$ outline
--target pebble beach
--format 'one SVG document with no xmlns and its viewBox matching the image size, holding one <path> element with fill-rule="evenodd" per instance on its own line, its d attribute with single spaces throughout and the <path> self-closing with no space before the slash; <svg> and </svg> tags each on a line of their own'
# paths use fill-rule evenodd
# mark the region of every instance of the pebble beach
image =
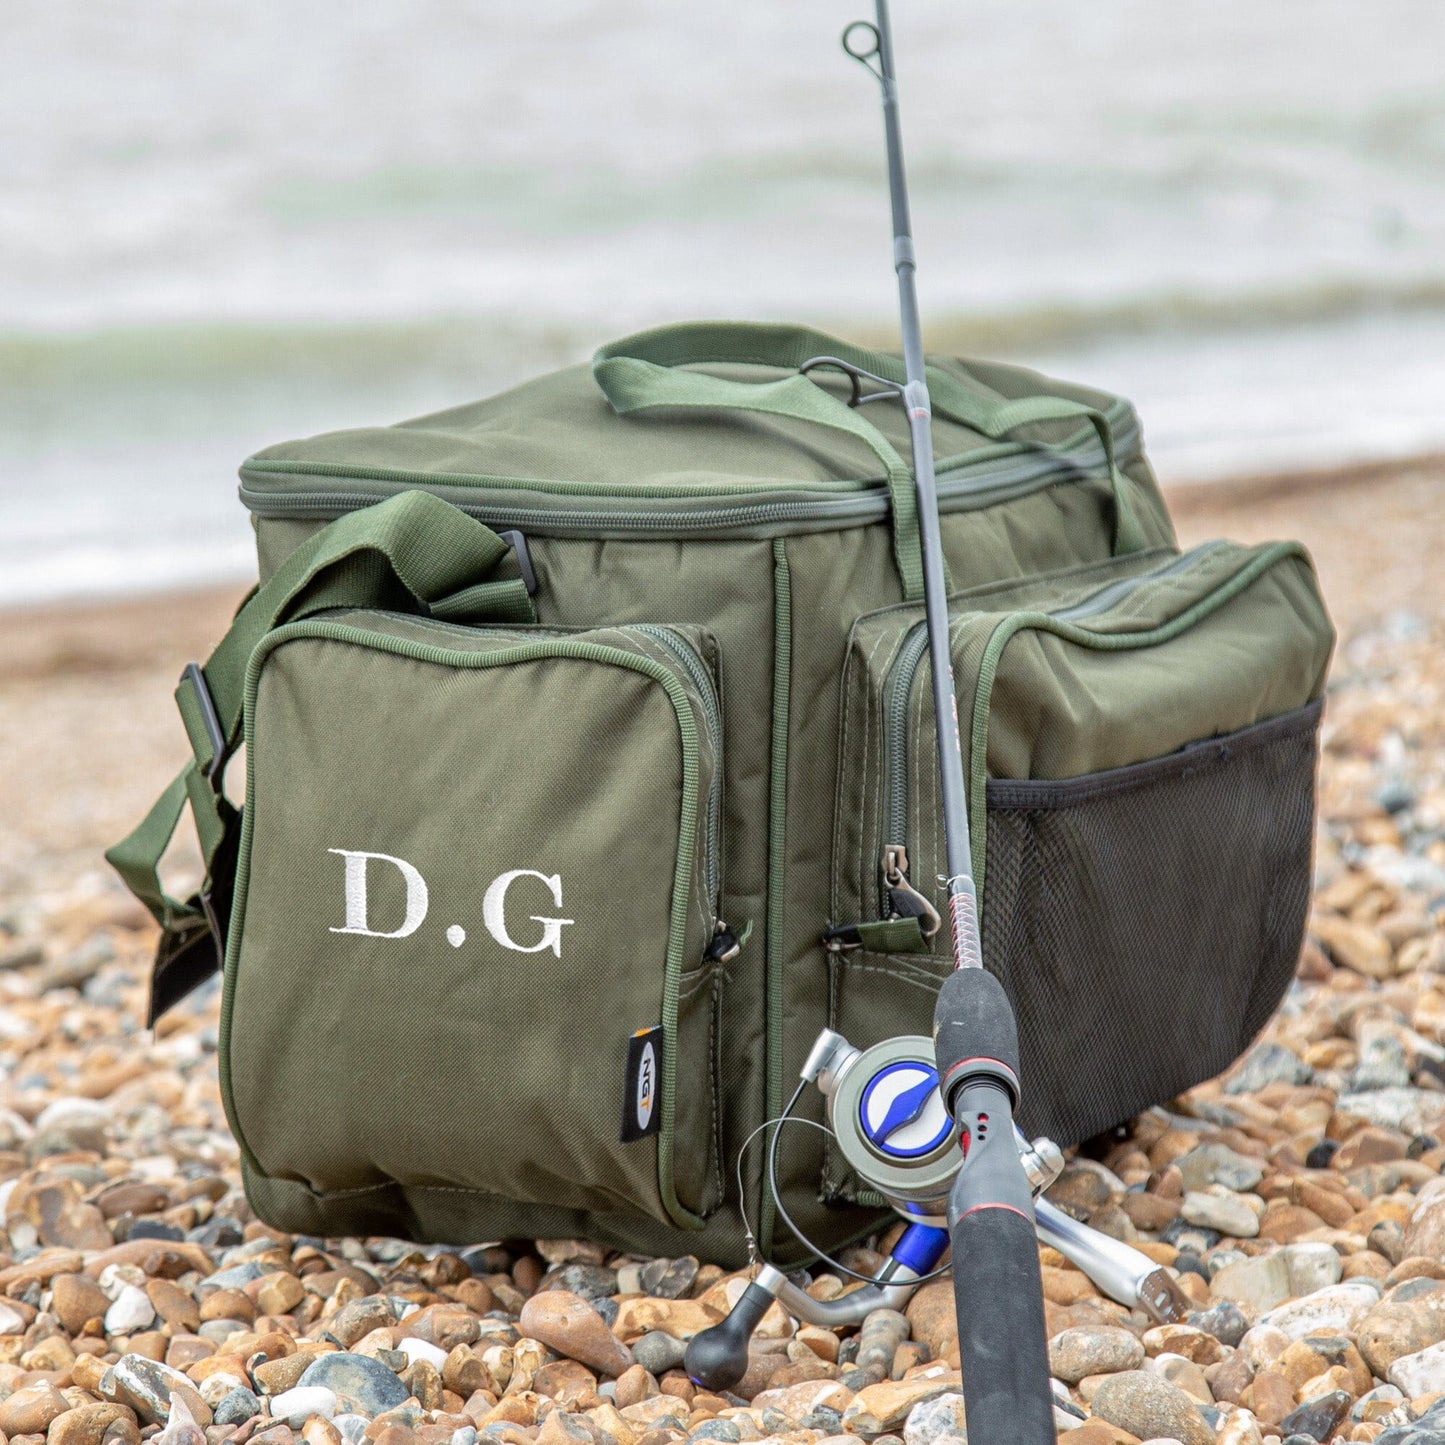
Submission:
<svg viewBox="0 0 1445 1445">
<path fill-rule="evenodd" d="M 453 1251 L 392 1240 L 282 1237 L 249 1214 L 216 1080 L 217 996 L 211 991 L 142 1028 L 153 927 L 99 860 L 178 766 L 183 744 L 170 696 L 181 666 L 219 637 L 239 596 L 225 591 L 0 613 L 0 1445 L 478 1445 L 743 1445 L 953 1445 L 967 1439 L 951 1282 L 927 1284 L 901 1313 L 877 1310 L 858 1330 L 800 1327 L 774 1306 L 758 1331 L 748 1373 L 732 1393 L 700 1392 L 680 1369 L 686 1339 L 722 1318 L 748 1280 L 704 1260 L 621 1257 L 584 1240 L 509 1241 Z M 1435 505 L 1445 486 L 1445 463 L 1428 459 L 1291 478 L 1262 478 L 1171 493 L 1182 542 L 1298 536 L 1311 547 L 1340 633 L 1324 723 L 1313 910 L 1295 984 L 1261 1037 L 1231 1070 L 1077 1150 L 1048 1195 L 1060 1208 L 1170 1266 L 1191 1303 L 1187 1321 L 1159 1326 L 1105 1298 L 1059 1254 L 1041 1250 L 1058 1429 L 1074 1445 L 1299 1445 L 1340 1440 L 1445 1445 L 1445 583 Z M 852 1268 L 877 1268 L 888 1233 L 844 1256 Z M 821 1269 L 806 1286 L 819 1299 L 850 1287 Z"/>
</svg>

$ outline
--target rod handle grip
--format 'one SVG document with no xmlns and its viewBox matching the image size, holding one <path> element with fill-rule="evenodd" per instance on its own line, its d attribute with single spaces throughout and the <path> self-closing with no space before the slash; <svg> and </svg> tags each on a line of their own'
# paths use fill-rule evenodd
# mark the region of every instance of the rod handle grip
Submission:
<svg viewBox="0 0 1445 1445">
<path fill-rule="evenodd" d="M 1007 1205 L 982 1205 L 965 1214 L 951 1229 L 954 1288 L 959 1324 L 959 1343 L 969 1437 L 985 1442 L 1007 1442 L 1011 1445 L 1053 1445 L 1056 1438 L 1036 1237 L 1031 1219 Z"/>
</svg>

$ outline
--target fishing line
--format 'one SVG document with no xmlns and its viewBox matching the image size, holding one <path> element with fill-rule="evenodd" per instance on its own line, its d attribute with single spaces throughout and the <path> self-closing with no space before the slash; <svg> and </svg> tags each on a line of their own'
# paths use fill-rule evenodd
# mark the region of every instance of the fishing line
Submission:
<svg viewBox="0 0 1445 1445">
<path fill-rule="evenodd" d="M 779 1116 L 763 1122 L 747 1136 L 738 1154 L 737 1173 L 740 1200 L 750 1265 L 771 1262 L 762 1259 L 747 1213 L 742 1172 L 743 1156 L 758 1134 L 771 1127 L 773 1132 L 768 1148 L 767 1163 L 767 1182 L 778 1214 L 798 1241 L 814 1256 L 839 1274 L 866 1284 L 886 1286 L 888 1282 L 879 1280 L 876 1275 L 865 1275 L 841 1263 L 813 1243 L 791 1217 L 783 1203 L 777 1176 L 777 1155 L 781 1126 L 788 1123 L 805 1125 L 815 1128 L 830 1139 L 836 1135 L 823 1124 L 814 1120 L 793 1116 L 792 1112 L 807 1085 L 808 1080 L 801 1080 Z M 912 1288 L 950 1272 L 952 1263 L 945 1263 L 927 1274 L 905 1282 Z"/>
</svg>

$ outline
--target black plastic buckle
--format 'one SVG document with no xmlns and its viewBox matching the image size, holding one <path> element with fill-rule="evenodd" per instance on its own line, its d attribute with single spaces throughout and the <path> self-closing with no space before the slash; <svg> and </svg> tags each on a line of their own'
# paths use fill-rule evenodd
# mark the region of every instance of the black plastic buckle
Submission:
<svg viewBox="0 0 1445 1445">
<path fill-rule="evenodd" d="M 203 773 L 216 792 L 221 792 L 222 776 L 228 755 L 227 742 L 212 695 L 199 664 L 191 661 L 183 671 L 181 681 L 190 684 L 197 700 L 205 730 L 212 749 L 212 757 Z"/>
<path fill-rule="evenodd" d="M 239 853 L 240 817 L 222 798 L 220 807 L 227 826 L 210 864 L 209 875 L 203 887 L 187 901 L 198 913 L 175 920 L 161 934 L 152 968 L 147 1009 L 147 1027 L 154 1027 L 158 1018 L 223 968 Z"/>
<path fill-rule="evenodd" d="M 146 1027 L 154 1027 L 157 1019 L 223 968 L 232 903 L 240 832 L 239 821 L 232 821 L 214 858 L 207 886 L 188 901 L 202 912 L 162 933 L 151 972 Z"/>
</svg>

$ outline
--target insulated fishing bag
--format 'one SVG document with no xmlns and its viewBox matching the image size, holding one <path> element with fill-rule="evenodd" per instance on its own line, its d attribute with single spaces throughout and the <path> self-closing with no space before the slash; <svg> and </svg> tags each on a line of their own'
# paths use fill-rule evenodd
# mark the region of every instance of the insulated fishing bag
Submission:
<svg viewBox="0 0 1445 1445">
<path fill-rule="evenodd" d="M 241 494 L 255 521 L 261 583 L 205 667 L 189 667 L 176 694 L 195 757 L 111 860 L 164 926 L 151 995 L 155 1015 L 224 963 L 219 1078 L 254 1209 L 274 1226 L 317 1235 L 386 1233 L 431 1242 L 584 1234 L 631 1250 L 743 1258 L 745 1209 L 765 1250 L 798 1257 L 775 1223 L 753 1131 L 778 1114 L 817 1031 L 832 1026 L 859 1048 L 899 1033 L 926 1033 L 949 955 L 932 922 L 943 858 L 915 501 L 901 407 L 860 400 L 825 356 L 901 379 L 901 362 L 798 327 L 705 323 L 646 332 L 495 398 L 416 420 L 274 446 L 244 463 Z M 1021 1024 L 1024 1129 L 1075 1142 L 1220 1071 L 1264 1024 L 1293 975 L 1307 912 L 1318 722 L 1333 635 L 1302 547 L 1218 542 L 1181 554 L 1125 401 L 1012 366 L 934 356 L 928 369 L 986 965 L 1005 983 Z M 788 1138 L 779 1187 L 791 1213 L 824 1246 L 868 1229 L 878 1206 L 813 1128 Z M 210 872 L 188 902 L 163 893 L 156 861 L 189 803 Z M 223 764 L 245 742 L 244 806 L 226 799 Z"/>
</svg>

